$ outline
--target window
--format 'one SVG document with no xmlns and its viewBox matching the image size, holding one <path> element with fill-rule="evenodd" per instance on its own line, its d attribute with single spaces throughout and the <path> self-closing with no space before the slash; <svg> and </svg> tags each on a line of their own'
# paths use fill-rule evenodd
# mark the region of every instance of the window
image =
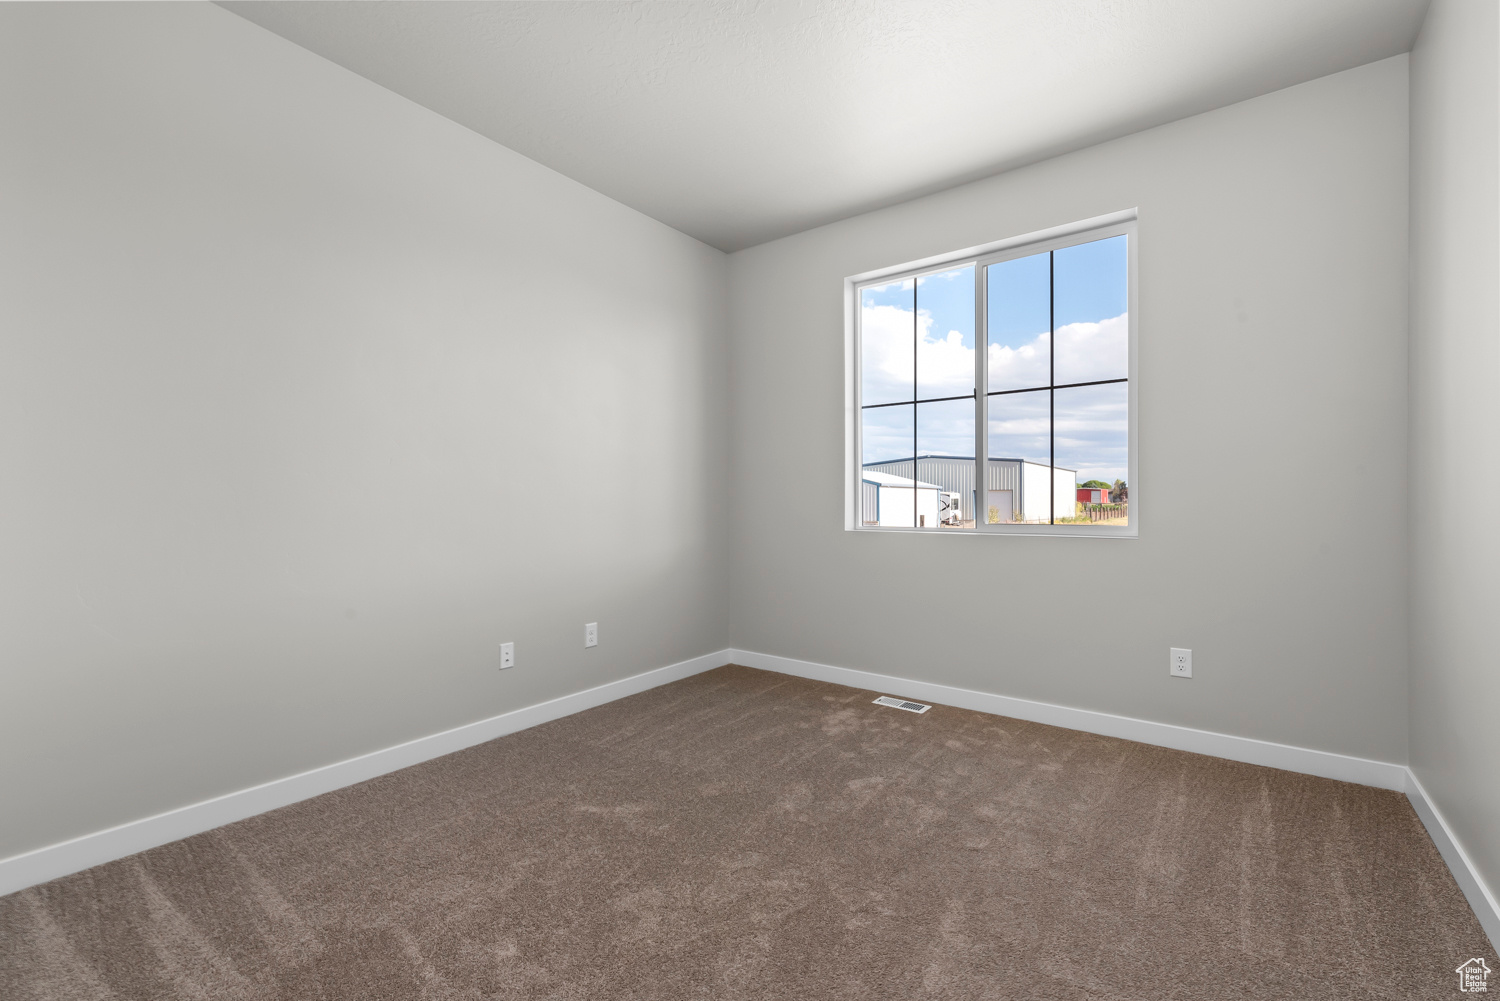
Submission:
<svg viewBox="0 0 1500 1001">
<path fill-rule="evenodd" d="M 849 279 L 853 319 L 849 345 L 850 481 L 847 527 L 1008 534 L 1136 535 L 1140 497 L 1135 482 L 1133 289 L 1135 224 L 1133 212 L 981 248 L 977 251 Z"/>
</svg>

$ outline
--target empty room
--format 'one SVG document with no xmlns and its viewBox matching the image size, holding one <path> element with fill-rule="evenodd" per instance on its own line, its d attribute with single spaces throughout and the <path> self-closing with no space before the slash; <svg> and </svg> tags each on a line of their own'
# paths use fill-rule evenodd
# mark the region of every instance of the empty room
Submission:
<svg viewBox="0 0 1500 1001">
<path fill-rule="evenodd" d="M 1493 0 L 638 0 L 185 2 L 0 2 L 0 997 L 3 1001 L 493 999 L 1417 999 L 1500 991 L 1500 643 L 1500 225 L 1500 5 Z"/>
</svg>

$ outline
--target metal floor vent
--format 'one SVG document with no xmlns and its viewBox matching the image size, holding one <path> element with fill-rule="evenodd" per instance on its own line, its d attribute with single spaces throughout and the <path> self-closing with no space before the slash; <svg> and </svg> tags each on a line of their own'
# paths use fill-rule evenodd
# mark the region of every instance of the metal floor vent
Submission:
<svg viewBox="0 0 1500 1001">
<path fill-rule="evenodd" d="M 932 706 L 887 696 L 881 696 L 874 700 L 874 704 L 896 708 L 920 714 L 929 710 Z"/>
</svg>

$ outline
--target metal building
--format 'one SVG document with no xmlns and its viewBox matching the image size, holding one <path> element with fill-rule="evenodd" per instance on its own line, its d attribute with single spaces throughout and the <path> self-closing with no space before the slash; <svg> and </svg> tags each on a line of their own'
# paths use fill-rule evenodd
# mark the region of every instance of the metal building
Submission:
<svg viewBox="0 0 1500 1001">
<path fill-rule="evenodd" d="M 1053 483 L 1049 489 L 1047 464 L 1018 458 L 990 458 L 987 465 L 984 521 L 996 523 L 1043 523 L 1049 520 L 1049 499 L 1055 519 L 1074 517 L 1077 479 L 1076 470 L 1054 467 L 1052 473 Z M 975 507 L 975 460 L 970 457 L 920 455 L 912 458 L 865 464 L 866 473 L 877 472 L 920 481 L 944 493 L 957 494 L 961 507 L 961 520 L 973 522 Z M 868 513 L 861 516 L 870 524 L 876 521 Z M 870 492 L 867 475 L 865 493 Z"/>
<path fill-rule="evenodd" d="M 881 470 L 868 468 L 863 473 L 861 503 L 861 517 L 864 524 L 885 527 L 938 527 L 946 521 L 956 521 L 959 497 L 955 494 L 945 491 L 936 484 Z"/>
</svg>

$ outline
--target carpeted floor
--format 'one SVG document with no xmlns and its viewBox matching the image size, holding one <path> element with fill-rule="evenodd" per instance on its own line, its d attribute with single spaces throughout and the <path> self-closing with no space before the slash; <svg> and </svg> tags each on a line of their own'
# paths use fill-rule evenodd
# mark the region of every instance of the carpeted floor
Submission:
<svg viewBox="0 0 1500 1001">
<path fill-rule="evenodd" d="M 22 999 L 619 999 L 1295 999 L 1455 997 L 1460 962 L 1495 954 L 1405 798 L 1399 794 L 940 706 L 921 716 L 869 704 L 877 694 L 729 666 L 355 786 L 0 899 L 0 997 Z"/>
</svg>

